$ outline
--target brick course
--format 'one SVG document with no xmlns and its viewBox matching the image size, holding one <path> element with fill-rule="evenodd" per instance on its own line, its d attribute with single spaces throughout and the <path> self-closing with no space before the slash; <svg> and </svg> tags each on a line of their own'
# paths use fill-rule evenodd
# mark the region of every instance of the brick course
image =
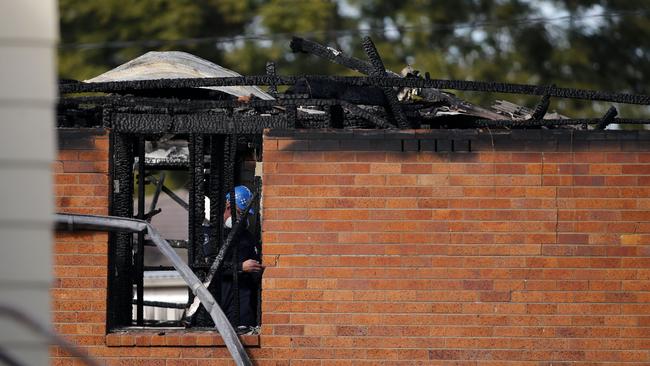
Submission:
<svg viewBox="0 0 650 366">
<path fill-rule="evenodd" d="M 244 341 L 257 365 L 569 365 L 617 364 L 647 365 L 650 359 L 650 135 L 643 131 L 469 131 L 270 131 L 264 138 L 264 261 L 269 266 L 264 276 L 262 336 Z M 56 329 L 108 365 L 232 365 L 219 339 L 212 334 L 106 334 L 106 235 L 97 233 L 60 233 L 56 235 L 53 301 L 53 319 Z M 60 144 L 62 150 L 54 166 L 58 211 L 106 214 L 108 143 L 105 133 L 82 139 L 84 148 L 69 142 Z M 53 348 L 53 365 L 74 365 L 62 351 Z"/>
</svg>

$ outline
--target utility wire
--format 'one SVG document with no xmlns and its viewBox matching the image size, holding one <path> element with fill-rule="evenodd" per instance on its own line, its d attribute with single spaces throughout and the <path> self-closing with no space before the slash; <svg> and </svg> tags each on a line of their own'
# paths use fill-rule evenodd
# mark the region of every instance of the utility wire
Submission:
<svg viewBox="0 0 650 366">
<path fill-rule="evenodd" d="M 374 27 L 355 29 L 324 30 L 298 33 L 287 32 L 268 34 L 259 34 L 222 37 L 210 37 L 188 38 L 169 40 L 149 40 L 115 41 L 84 43 L 65 43 L 58 46 L 62 49 L 75 49 L 84 50 L 112 48 L 116 49 L 140 46 L 152 48 L 169 45 L 182 46 L 210 43 L 217 44 L 225 44 L 243 41 L 270 41 L 288 39 L 295 36 L 309 38 L 321 35 L 331 35 L 337 37 L 376 34 L 383 34 L 394 31 L 402 32 L 407 31 L 477 29 L 494 27 L 499 28 L 570 20 L 577 21 L 599 18 L 606 18 L 624 15 L 642 15 L 650 13 L 650 9 L 640 9 L 642 10 L 605 12 L 598 14 L 584 15 L 580 16 L 568 15 L 550 18 L 548 17 L 524 18 L 512 21 L 477 21 L 461 23 L 441 24 L 425 24 L 389 27 Z"/>
</svg>

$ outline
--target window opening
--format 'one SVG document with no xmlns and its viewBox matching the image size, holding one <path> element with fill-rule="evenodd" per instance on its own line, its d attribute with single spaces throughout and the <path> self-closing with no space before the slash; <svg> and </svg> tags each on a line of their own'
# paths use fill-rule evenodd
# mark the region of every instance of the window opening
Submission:
<svg viewBox="0 0 650 366">
<path fill-rule="evenodd" d="M 111 140 L 111 171 L 114 187 L 111 199 L 111 215 L 147 220 L 156 226 L 201 280 L 205 280 L 231 229 L 224 228 L 224 211 L 228 206 L 239 207 L 233 187 L 243 185 L 249 188 L 254 199 L 244 230 L 237 235 L 208 288 L 213 294 L 235 328 L 242 332 L 249 332 L 260 324 L 261 273 L 242 273 L 240 247 L 242 237 L 255 248 L 256 258 L 261 261 L 261 235 L 259 201 L 262 180 L 253 173 L 260 156 L 256 152 L 261 146 L 254 135 L 232 135 L 191 134 L 168 136 L 113 133 Z M 108 330 L 136 327 L 180 327 L 188 329 L 213 329 L 214 325 L 208 313 L 200 306 L 197 312 L 187 312 L 194 300 L 191 291 L 169 263 L 144 234 L 113 233 L 110 238 L 108 322 Z M 247 306 L 250 312 L 240 313 L 241 306 Z M 232 201 L 227 203 L 225 196 L 230 193 Z M 236 223 L 237 210 L 231 210 Z"/>
</svg>

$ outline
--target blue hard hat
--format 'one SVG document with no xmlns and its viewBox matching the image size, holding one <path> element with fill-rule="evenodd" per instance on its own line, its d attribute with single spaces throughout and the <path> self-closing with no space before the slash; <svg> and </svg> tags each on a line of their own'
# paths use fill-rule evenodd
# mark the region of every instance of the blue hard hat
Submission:
<svg viewBox="0 0 650 366">
<path fill-rule="evenodd" d="M 240 210 L 244 210 L 252 198 L 253 196 L 250 190 L 245 186 L 241 185 L 235 187 L 235 201 L 237 206 Z M 226 196 L 226 201 L 230 203 L 230 192 Z M 254 213 L 253 207 L 249 211 L 250 215 Z"/>
</svg>

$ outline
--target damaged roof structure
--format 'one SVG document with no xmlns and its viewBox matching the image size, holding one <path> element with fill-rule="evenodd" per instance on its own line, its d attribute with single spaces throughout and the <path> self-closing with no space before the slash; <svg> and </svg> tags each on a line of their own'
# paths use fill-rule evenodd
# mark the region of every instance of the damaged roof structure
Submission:
<svg viewBox="0 0 650 366">
<path fill-rule="evenodd" d="M 367 36 L 362 43 L 369 61 L 359 60 L 325 45 L 295 37 L 291 44 L 292 50 L 321 57 L 366 75 L 349 77 L 312 75 L 277 76 L 273 62 L 267 64 L 266 75 L 243 76 L 197 57 L 181 52 L 149 53 L 106 73 L 85 82 L 61 83 L 60 90 L 63 95 L 59 104 L 59 127 L 103 125 L 118 131 L 180 133 L 198 132 L 215 133 L 259 133 L 265 128 L 464 128 L 491 127 L 514 128 L 557 128 L 563 126 L 604 129 L 610 124 L 646 124 L 649 120 L 617 118 L 614 106 L 601 118 L 569 118 L 548 111 L 550 98 L 566 98 L 643 105 L 650 105 L 650 96 L 545 86 L 476 81 L 431 79 L 428 73 L 423 76 L 406 68 L 404 76 L 387 71 L 371 39 Z M 442 90 L 457 90 L 541 96 L 540 101 L 534 108 L 528 109 L 506 101 L 497 101 L 492 108 L 485 108 L 468 102 Z M 111 94 L 103 96 L 70 96 L 82 92 L 102 92 Z M 290 86 L 286 92 L 277 92 L 279 85 Z M 269 92 L 265 93 L 255 85 L 268 87 Z"/>
</svg>

